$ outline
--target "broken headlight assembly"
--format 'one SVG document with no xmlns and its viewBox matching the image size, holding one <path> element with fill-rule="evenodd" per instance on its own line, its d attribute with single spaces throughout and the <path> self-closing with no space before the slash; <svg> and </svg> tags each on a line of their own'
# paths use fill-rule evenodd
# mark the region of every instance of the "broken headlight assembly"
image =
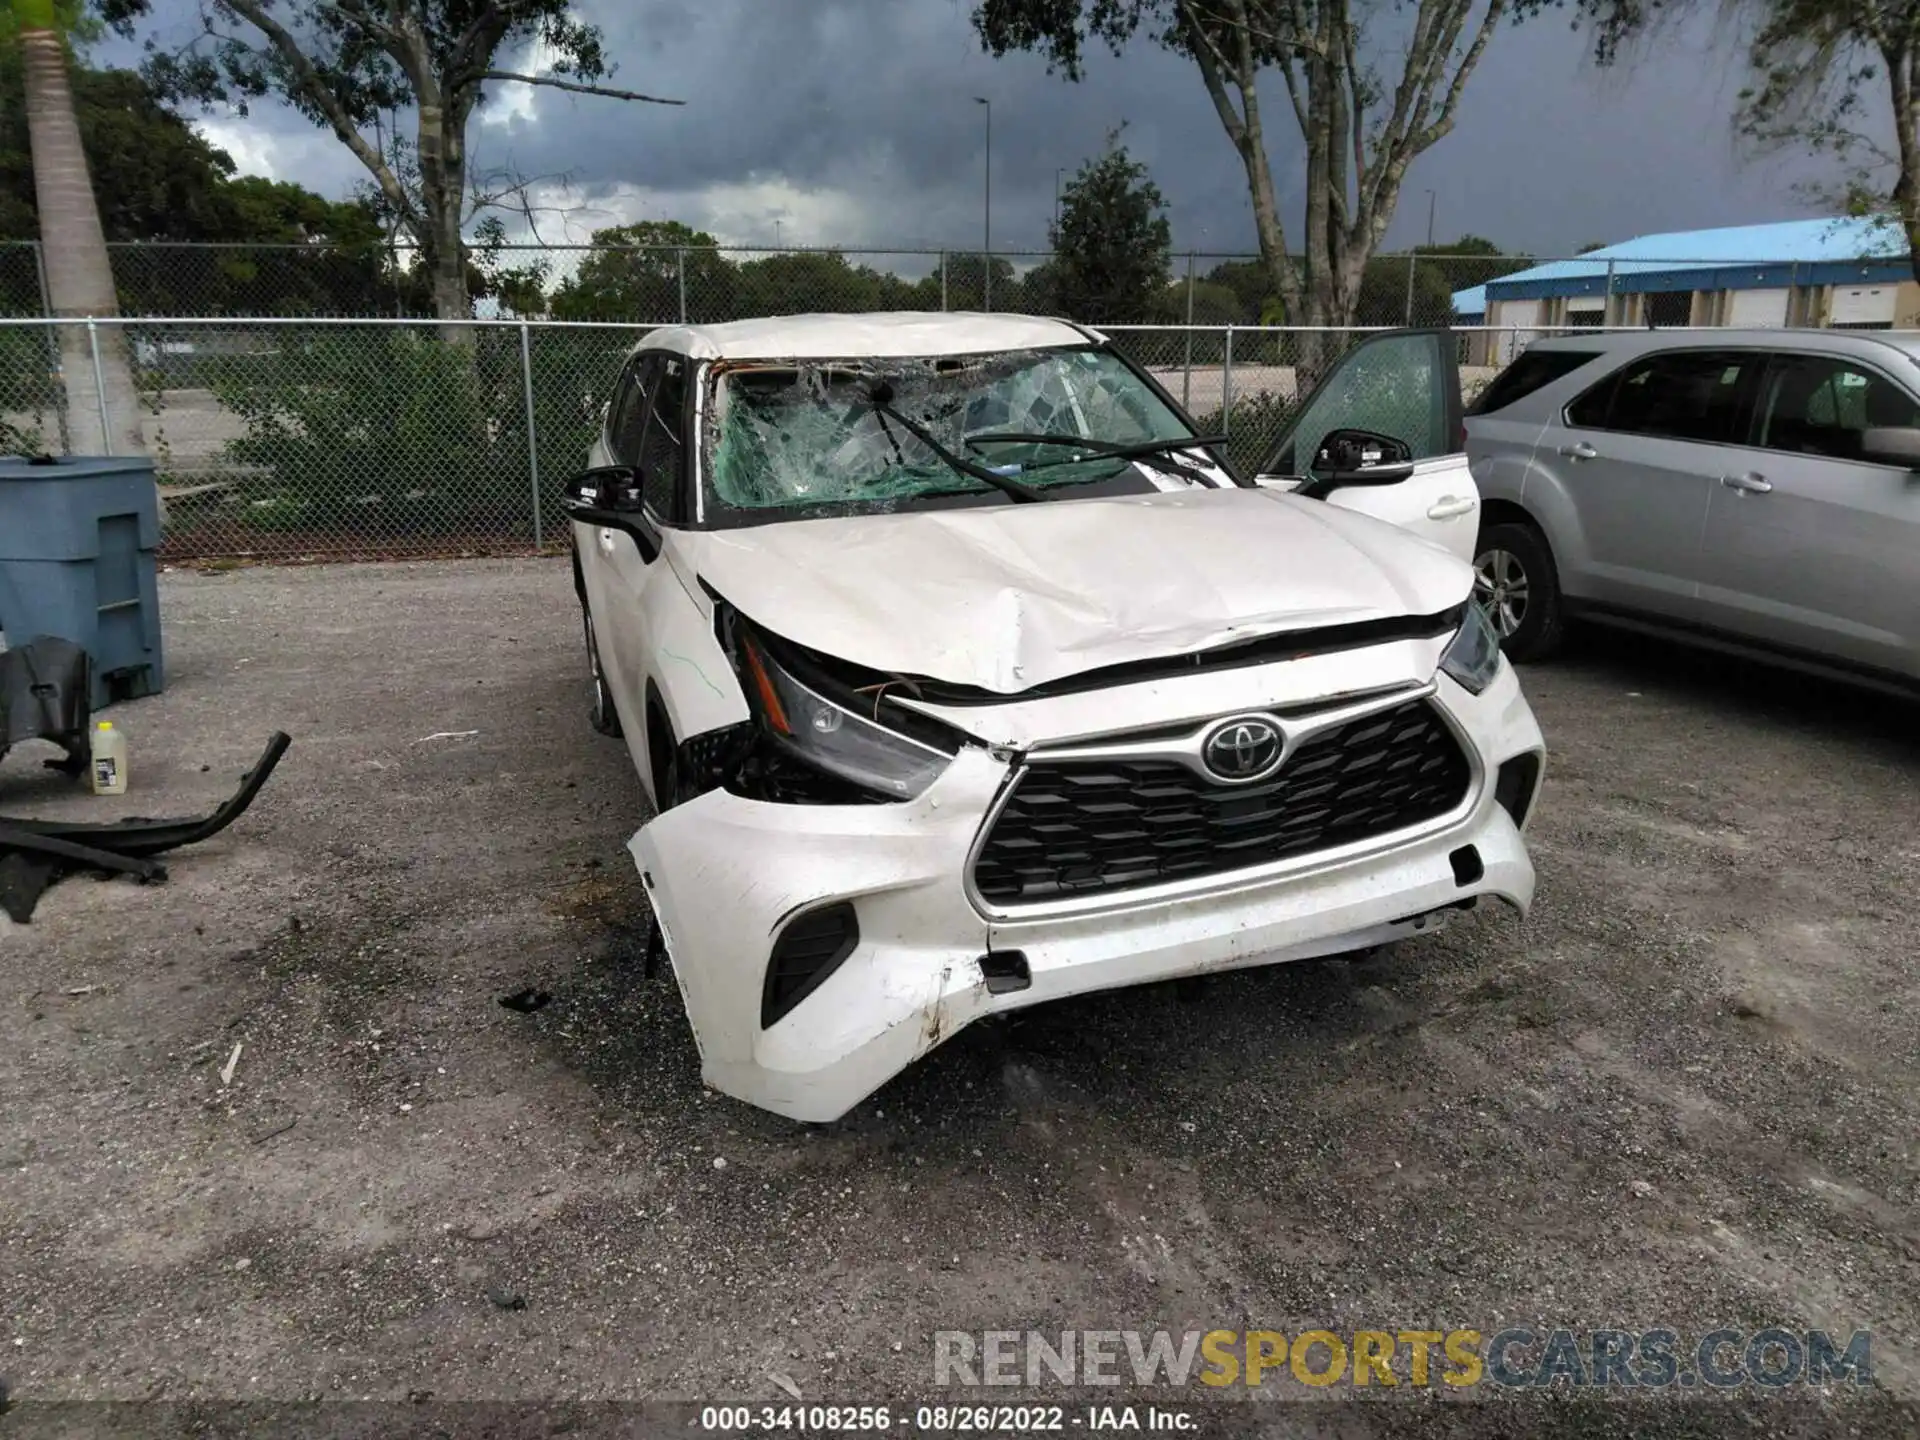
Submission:
<svg viewBox="0 0 1920 1440">
<path fill-rule="evenodd" d="M 1497 675 L 1501 660 L 1498 635 L 1480 603 L 1470 599 L 1464 608 L 1463 623 L 1450 642 L 1439 663 L 1440 670 L 1469 692 L 1476 695 L 1483 693 Z"/>
<path fill-rule="evenodd" d="M 823 674 L 802 680 L 765 639 L 745 623 L 735 623 L 732 653 L 757 726 L 766 741 L 789 758 L 865 792 L 862 797 L 901 801 L 913 799 L 926 790 L 953 759 L 955 750 L 906 733 L 860 712 L 868 708 L 877 718 L 879 703 L 850 690 L 835 696 L 841 687 Z"/>
</svg>

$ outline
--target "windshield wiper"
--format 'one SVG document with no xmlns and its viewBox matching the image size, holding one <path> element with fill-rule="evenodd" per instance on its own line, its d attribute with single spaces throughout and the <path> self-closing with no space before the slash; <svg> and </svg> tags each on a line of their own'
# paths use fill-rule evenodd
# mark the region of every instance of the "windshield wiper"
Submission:
<svg viewBox="0 0 1920 1440">
<path fill-rule="evenodd" d="M 892 406 L 893 388 L 889 382 L 880 379 L 867 392 L 867 400 L 880 417 L 893 419 L 953 470 L 999 490 L 1018 502 L 1035 502 L 1047 499 L 1040 491 L 950 451 L 938 442 L 927 429 Z"/>
<path fill-rule="evenodd" d="M 1076 435 L 1052 433 L 1000 432 L 980 432 L 964 437 L 964 443 L 971 447 L 986 441 L 1041 445 L 1070 446 L 1086 450 L 1092 457 L 1124 460 L 1139 459 L 1162 471 L 1192 479 L 1202 478 L 1195 470 L 1173 458 L 1170 452 L 1226 444 L 1227 436 L 1200 436 L 1137 442 L 1109 442 Z M 1036 470 L 1077 463 L 1076 459 L 1064 459 L 1023 467 Z M 1157 457 L 1164 463 L 1152 464 Z"/>
</svg>

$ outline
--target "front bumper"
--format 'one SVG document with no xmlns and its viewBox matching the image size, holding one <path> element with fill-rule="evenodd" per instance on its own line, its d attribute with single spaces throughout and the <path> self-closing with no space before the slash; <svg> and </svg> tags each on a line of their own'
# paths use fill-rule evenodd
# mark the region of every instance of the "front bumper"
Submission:
<svg viewBox="0 0 1920 1440">
<path fill-rule="evenodd" d="M 1252 884 L 1226 876 L 1204 893 L 1143 905 L 1116 894 L 1113 909 L 1044 919 L 989 919 L 968 899 L 968 854 L 1009 768 L 982 749 L 966 748 L 932 787 L 913 803 L 860 806 L 777 806 L 714 790 L 655 819 L 630 842 L 670 954 L 709 1085 L 755 1105 L 805 1122 L 836 1119 L 961 1027 L 984 1015 L 1081 994 L 1200 973 L 1307 958 L 1375 945 L 1436 929 L 1453 906 L 1487 896 L 1526 912 L 1535 878 L 1520 830 L 1494 797 L 1493 777 L 1503 762 L 1543 748 L 1538 727 L 1507 666 L 1478 698 L 1442 678 L 1440 700 L 1479 756 L 1483 772 L 1470 812 L 1443 832 L 1340 864 Z M 861 939 L 850 955 L 789 1013 L 762 1028 L 761 995 L 773 941 L 791 917 L 841 899 L 854 905 Z M 993 993 L 979 965 L 983 954 L 1022 951 L 1032 983 L 1011 993 Z M 1470 844 L 1481 873 L 1462 884 L 1450 856 Z"/>
</svg>

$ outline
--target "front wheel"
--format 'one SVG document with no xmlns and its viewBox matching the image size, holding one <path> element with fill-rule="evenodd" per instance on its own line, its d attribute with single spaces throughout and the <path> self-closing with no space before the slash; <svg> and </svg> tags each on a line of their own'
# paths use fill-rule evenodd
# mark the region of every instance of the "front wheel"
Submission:
<svg viewBox="0 0 1920 1440">
<path fill-rule="evenodd" d="M 1545 540 L 1530 524 L 1506 522 L 1486 526 L 1479 537 L 1474 564 L 1474 594 L 1498 633 L 1504 653 L 1515 663 L 1544 659 L 1560 647 L 1564 631 L 1564 615 L 1556 568 Z"/>
</svg>

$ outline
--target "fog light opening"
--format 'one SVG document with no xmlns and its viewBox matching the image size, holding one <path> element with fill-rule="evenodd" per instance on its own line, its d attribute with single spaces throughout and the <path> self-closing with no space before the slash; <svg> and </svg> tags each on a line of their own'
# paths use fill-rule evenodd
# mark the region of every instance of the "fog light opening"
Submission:
<svg viewBox="0 0 1920 1440">
<path fill-rule="evenodd" d="M 1524 828 L 1536 790 L 1540 771 L 1540 757 L 1538 753 L 1529 753 L 1510 760 L 1501 765 L 1497 773 L 1495 788 L 1495 801 L 1508 813 L 1516 828 Z"/>
<path fill-rule="evenodd" d="M 763 988 L 761 1022 L 763 1028 L 773 1025 L 822 984 L 857 948 L 860 936 L 853 904 L 840 902 L 801 915 L 786 924 L 772 947 Z"/>
<path fill-rule="evenodd" d="M 1484 877 L 1484 865 L 1474 845 L 1467 845 L 1452 851 L 1448 857 L 1457 886 L 1466 886 L 1476 883 Z"/>
<path fill-rule="evenodd" d="M 983 955 L 978 962 L 990 993 L 998 995 L 1026 990 L 1031 984 L 1031 973 L 1026 956 L 1021 951 L 990 951 Z"/>
</svg>

